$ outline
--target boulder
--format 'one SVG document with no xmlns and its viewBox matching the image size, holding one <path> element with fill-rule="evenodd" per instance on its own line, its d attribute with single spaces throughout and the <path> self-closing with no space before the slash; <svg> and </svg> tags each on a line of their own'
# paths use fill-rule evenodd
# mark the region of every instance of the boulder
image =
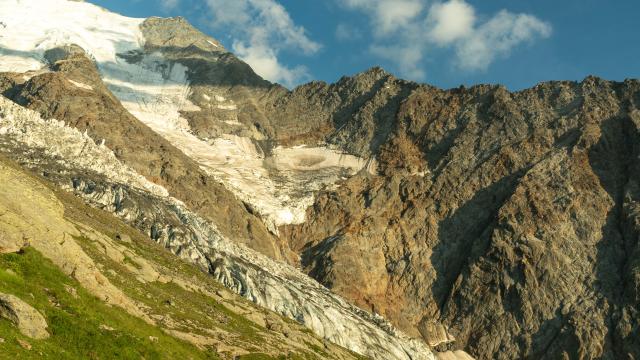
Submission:
<svg viewBox="0 0 640 360">
<path fill-rule="evenodd" d="M 37 310 L 14 295 L 0 293 L 0 316 L 7 319 L 16 325 L 22 334 L 33 339 L 45 339 L 49 337 L 49 333 L 47 331 L 47 324 L 45 319 Z"/>
</svg>

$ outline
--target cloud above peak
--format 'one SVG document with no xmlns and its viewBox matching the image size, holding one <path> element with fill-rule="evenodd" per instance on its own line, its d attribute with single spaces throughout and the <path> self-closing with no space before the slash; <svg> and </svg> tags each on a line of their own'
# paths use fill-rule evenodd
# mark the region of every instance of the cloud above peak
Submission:
<svg viewBox="0 0 640 360">
<path fill-rule="evenodd" d="M 372 22 L 374 34 L 381 37 L 388 36 L 401 29 L 407 24 L 414 20 L 423 11 L 424 5 L 422 0 L 340 0 L 338 1 L 344 8 L 362 11 L 369 15 Z"/>
<path fill-rule="evenodd" d="M 427 73 L 423 67 L 425 56 L 433 49 L 452 49 L 455 59 L 452 63 L 460 69 L 467 71 L 484 71 L 498 58 L 509 56 L 513 49 L 522 44 L 549 37 L 552 32 L 552 26 L 530 14 L 515 14 L 503 9 L 482 23 L 473 5 L 463 0 L 432 1 L 428 0 L 335 0 L 342 6 L 353 11 L 361 12 L 368 17 L 375 43 L 369 47 L 372 54 L 396 64 L 401 74 L 416 80 L 423 80 Z"/>
<path fill-rule="evenodd" d="M 181 0 L 160 0 L 160 2 L 161 6 L 164 11 L 169 11 L 175 9 L 179 5 L 179 1 Z"/>
<path fill-rule="evenodd" d="M 274 0 L 206 0 L 212 19 L 211 24 L 213 28 L 227 32 L 232 32 L 235 36 L 232 47 L 234 52 L 251 66 L 261 76 L 268 80 L 278 82 L 288 86 L 293 86 L 309 77 L 307 70 L 301 66 L 291 68 L 284 65 L 277 58 L 282 51 L 294 51 L 309 55 L 315 54 L 321 49 L 321 45 L 309 38 L 304 27 L 296 25 L 287 11 L 281 4 Z"/>
<path fill-rule="evenodd" d="M 469 70 L 486 70 L 491 63 L 499 56 L 508 56 L 513 49 L 520 44 L 533 41 L 539 38 L 548 38 L 552 32 L 551 25 L 538 19 L 532 15 L 522 14 L 515 14 L 502 10 L 495 16 L 485 23 L 474 29 L 469 35 L 462 38 L 456 45 L 457 63 L 459 67 Z"/>
<path fill-rule="evenodd" d="M 436 44 L 445 45 L 470 35 L 473 31 L 474 24 L 476 19 L 475 13 L 475 9 L 470 5 L 461 0 L 453 0 L 445 3 L 436 3 L 432 5 L 426 20 L 429 31 L 428 33 L 430 37 Z"/>
</svg>

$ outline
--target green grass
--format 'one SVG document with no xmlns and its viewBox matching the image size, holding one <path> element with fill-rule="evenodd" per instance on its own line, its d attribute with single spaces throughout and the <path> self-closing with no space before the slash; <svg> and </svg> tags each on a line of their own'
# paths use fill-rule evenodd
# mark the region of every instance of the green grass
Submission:
<svg viewBox="0 0 640 360">
<path fill-rule="evenodd" d="M 190 325 L 181 330 L 201 335 L 208 335 L 199 331 L 191 325 L 197 324 L 199 328 L 206 329 L 218 328 L 241 337 L 238 339 L 246 344 L 255 344 L 258 350 L 258 345 L 264 341 L 261 333 L 266 330 L 242 316 L 231 311 L 220 303 L 203 294 L 188 291 L 171 282 L 164 284 L 159 282 L 142 284 L 121 264 L 115 262 L 109 258 L 90 240 L 81 237 L 76 239 L 85 252 L 107 268 L 115 270 L 118 277 L 106 272 L 105 276 L 116 286 L 137 302 L 143 303 L 150 308 L 152 313 L 170 315 L 172 319 L 179 323 Z M 149 252 L 132 245 L 131 249 L 146 259 L 154 257 Z M 198 282 L 200 286 L 205 286 L 211 279 L 205 278 Z M 166 304 L 170 300 L 172 305 Z M 198 270 L 198 275 L 202 275 Z"/>
<path fill-rule="evenodd" d="M 256 353 L 254 354 L 250 354 L 244 355 L 239 357 L 240 360 L 266 360 L 287 359 L 284 355 L 279 358 L 275 358 L 265 354 L 260 353 Z"/>
<path fill-rule="evenodd" d="M 0 345 L 0 359 L 168 359 L 219 359 L 213 352 L 204 352 L 187 343 L 178 340 L 165 334 L 157 328 L 127 314 L 119 308 L 108 306 L 88 293 L 74 280 L 65 275 L 53 264 L 35 250 L 27 248 L 22 254 L 8 254 L 0 255 L 0 292 L 16 295 L 40 311 L 45 317 L 49 326 L 50 338 L 45 340 L 34 340 L 23 337 L 12 324 L 5 320 L 0 320 L 0 336 L 6 341 Z M 25 340 L 34 347 L 29 351 L 24 349 L 18 344 L 17 339 Z M 77 297 L 73 296 L 64 285 L 77 289 Z M 101 325 L 112 327 L 113 331 L 101 329 Z M 152 341 L 149 337 L 156 337 L 158 341 Z"/>
</svg>

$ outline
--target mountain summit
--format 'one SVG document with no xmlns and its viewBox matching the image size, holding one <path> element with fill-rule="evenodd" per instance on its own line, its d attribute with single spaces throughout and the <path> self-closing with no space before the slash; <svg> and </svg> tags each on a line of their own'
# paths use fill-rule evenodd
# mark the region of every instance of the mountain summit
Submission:
<svg viewBox="0 0 640 360">
<path fill-rule="evenodd" d="M 5 0 L 0 5 L 0 149 L 8 186 L 0 196 L 29 198 L 29 207 L 55 208 L 40 223 L 56 225 L 54 230 L 32 234 L 16 219 L 34 216 L 27 207 L 8 206 L 12 221 L 0 217 L 2 248 L 13 253 L 23 248 L 23 239 L 33 239 L 28 255 L 61 269 L 59 277 L 162 333 L 162 345 L 179 339 L 199 350 L 230 358 L 259 352 L 255 345 L 265 340 L 264 356 L 396 359 L 640 358 L 638 337 L 640 273 L 638 236 L 640 81 L 612 82 L 590 76 L 581 82 L 549 82 L 515 93 L 491 84 L 446 90 L 399 79 L 377 67 L 331 84 L 316 81 L 290 90 L 262 79 L 245 63 L 182 18 L 133 19 L 114 14 L 88 3 L 63 0 Z M 193 319 L 184 313 L 157 307 L 158 293 L 206 315 L 222 306 L 233 314 Z M 170 285 L 205 296 L 197 302 L 191 295 L 172 296 Z M 57 320 L 46 303 L 32 302 L 49 322 Z M 223 286 L 235 293 L 198 290 L 199 283 Z M 95 272 L 104 290 L 73 268 Z M 23 255 L 5 254 L 0 263 L 26 261 Z M 41 345 L 44 352 L 58 342 L 55 331 Z M 61 254 L 89 259 L 79 265 L 61 258 Z M 226 328 L 229 317 L 251 325 Z M 0 283 L 0 291 L 17 296 L 16 288 Z M 151 240 L 177 256 L 165 254 L 145 240 Z M 209 274 L 192 275 L 195 267 Z M 199 281 L 183 283 L 191 275 Z"/>
</svg>

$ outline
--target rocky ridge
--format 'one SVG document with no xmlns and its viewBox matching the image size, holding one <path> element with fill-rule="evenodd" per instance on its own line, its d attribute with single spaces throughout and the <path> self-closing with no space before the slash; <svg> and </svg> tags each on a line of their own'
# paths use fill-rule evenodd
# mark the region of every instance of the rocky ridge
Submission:
<svg viewBox="0 0 640 360">
<path fill-rule="evenodd" d="M 581 82 L 553 82 L 515 93 L 498 86 L 481 86 L 444 91 L 423 85 L 406 98 L 392 119 L 394 129 L 390 138 L 378 151 L 379 170 L 385 177 L 357 176 L 348 180 L 337 190 L 322 194 L 308 213 L 309 222 L 285 230 L 295 251 L 302 251 L 305 270 L 330 288 L 364 307 L 380 313 L 414 336 L 420 334 L 432 345 L 454 336 L 457 344 L 478 358 L 539 358 L 543 357 L 614 358 L 637 355 L 640 349 L 632 334 L 638 325 L 638 309 L 634 295 L 637 282 L 635 201 L 640 84 L 636 79 L 618 83 L 591 77 Z M 434 321 L 449 334 L 433 332 Z"/>
</svg>

